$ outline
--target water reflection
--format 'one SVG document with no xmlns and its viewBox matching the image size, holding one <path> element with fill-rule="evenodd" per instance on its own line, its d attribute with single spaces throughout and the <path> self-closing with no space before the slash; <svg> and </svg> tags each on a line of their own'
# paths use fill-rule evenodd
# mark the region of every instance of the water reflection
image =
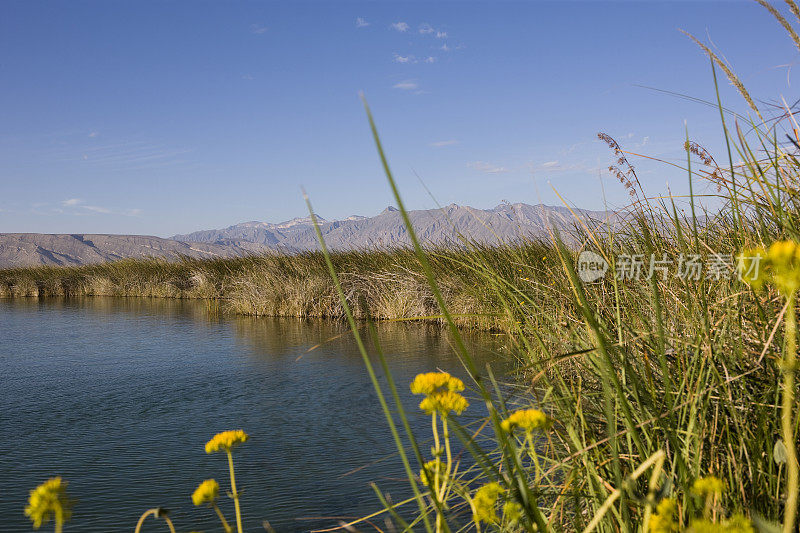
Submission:
<svg viewBox="0 0 800 533">
<path fill-rule="evenodd" d="M 242 505 L 248 530 L 257 531 L 266 517 L 278 531 L 302 531 L 334 522 L 329 519 L 297 520 L 301 518 L 362 515 L 379 507 L 368 483 L 375 481 L 398 499 L 408 492 L 388 429 L 359 354 L 346 325 L 336 321 L 281 319 L 228 318 L 209 314 L 204 302 L 157 299 L 90 298 L 75 300 L 0 300 L 0 355 L 4 376 L 0 399 L 7 408 L 0 413 L 0 438 L 8 445 L 0 450 L 0 521 L 3 531 L 30 531 L 30 525 L 22 514 L 28 489 L 52 475 L 63 474 L 79 502 L 71 527 L 73 531 L 104 532 L 132 526 L 141 511 L 160 504 L 173 510 L 173 517 L 181 530 L 216 528 L 211 513 L 192 508 L 189 496 L 198 482 L 213 475 L 223 482 L 226 473 L 223 458 L 203 454 L 203 443 L 218 430 L 242 427 L 253 437 L 237 454 L 237 479 L 244 492 Z M 415 403 L 406 386 L 417 372 L 439 368 L 465 375 L 450 347 L 448 334 L 435 327 L 396 323 L 378 323 L 379 337 L 412 418 L 412 424 L 426 434 L 428 419 L 416 414 Z M 493 359 L 493 338 L 477 334 L 468 336 L 468 343 L 481 361 Z"/>
</svg>

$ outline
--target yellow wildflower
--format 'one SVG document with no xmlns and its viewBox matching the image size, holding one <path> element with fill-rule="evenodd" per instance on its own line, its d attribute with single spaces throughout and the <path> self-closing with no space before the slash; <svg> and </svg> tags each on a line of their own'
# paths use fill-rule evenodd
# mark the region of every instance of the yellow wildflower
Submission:
<svg viewBox="0 0 800 533">
<path fill-rule="evenodd" d="M 456 415 L 460 415 L 469 405 L 468 401 L 461 395 L 456 392 L 447 391 L 430 394 L 420 402 L 419 407 L 428 414 L 439 413 L 443 415 L 453 411 Z"/>
<path fill-rule="evenodd" d="M 788 296 L 800 289 L 800 245 L 792 241 L 776 241 L 766 250 L 759 248 L 752 249 L 742 254 L 738 267 L 742 280 L 759 289 L 767 281 L 771 282 L 784 296 Z"/>
<path fill-rule="evenodd" d="M 705 519 L 692 519 L 687 530 L 690 533 L 719 533 L 723 530 L 720 524 L 714 524 L 711 520 Z"/>
<path fill-rule="evenodd" d="M 768 265 L 771 271 L 771 278 L 777 289 L 786 295 L 796 292 L 800 286 L 800 246 L 796 243 L 792 241 L 779 241 L 772 244 L 767 251 L 767 257 Z"/>
<path fill-rule="evenodd" d="M 751 521 L 741 515 L 735 515 L 728 519 L 724 519 L 719 522 L 713 522 L 707 519 L 695 519 L 691 521 L 687 529 L 687 533 L 756 533 Z"/>
<path fill-rule="evenodd" d="M 692 491 L 695 495 L 703 497 L 710 495 L 719 495 L 724 491 L 725 485 L 722 480 L 714 476 L 698 478 L 693 484 Z"/>
<path fill-rule="evenodd" d="M 41 484 L 30 492 L 28 504 L 24 511 L 26 515 L 32 520 L 34 529 L 38 529 L 55 515 L 57 523 L 62 523 L 70 518 L 71 512 L 71 502 L 66 493 L 67 482 L 62 482 L 61 477 L 54 477 Z"/>
<path fill-rule="evenodd" d="M 678 532 L 679 528 L 675 516 L 677 509 L 677 505 L 675 500 L 671 498 L 665 498 L 656 506 L 656 512 L 649 518 L 649 528 L 652 533 L 671 533 Z"/>
<path fill-rule="evenodd" d="M 751 521 L 741 514 L 735 514 L 723 522 L 726 528 L 728 533 L 755 533 L 755 529 Z"/>
<path fill-rule="evenodd" d="M 420 470 L 420 477 L 422 484 L 430 488 L 434 485 L 433 481 L 436 480 L 441 483 L 444 476 L 445 466 L 438 458 L 433 460 L 426 462 L 423 469 Z M 430 480 L 426 471 L 432 476 Z"/>
<path fill-rule="evenodd" d="M 210 454 L 222 450 L 229 451 L 234 447 L 247 441 L 250 437 L 242 430 L 231 430 L 219 433 L 206 443 L 205 448 L 206 453 Z"/>
<path fill-rule="evenodd" d="M 464 384 L 461 380 L 445 372 L 432 372 L 418 374 L 410 386 L 412 394 L 432 394 L 445 391 L 460 392 L 464 390 Z"/>
<path fill-rule="evenodd" d="M 200 506 L 204 504 L 211 504 L 215 502 L 219 495 L 219 485 L 217 481 L 213 479 L 207 479 L 200 483 L 192 495 L 192 500 L 195 506 Z"/>
<path fill-rule="evenodd" d="M 508 522 L 513 523 L 517 522 L 521 519 L 522 515 L 522 509 L 521 505 L 516 502 L 511 501 L 507 501 L 503 507 L 503 513 L 504 519 Z"/>
<path fill-rule="evenodd" d="M 494 482 L 482 486 L 476 492 L 473 500 L 474 508 L 474 514 L 473 518 L 476 523 L 482 522 L 489 523 L 496 523 L 498 519 L 496 512 L 496 506 L 498 498 L 504 491 L 498 483 Z"/>
<path fill-rule="evenodd" d="M 410 386 L 411 392 L 415 394 L 425 394 L 426 398 L 422 400 L 419 407 L 428 414 L 439 413 L 444 415 L 450 412 L 461 414 L 469 405 L 466 399 L 458 393 L 464 390 L 464 385 L 463 381 L 445 372 L 431 372 L 417 375 Z"/>
<path fill-rule="evenodd" d="M 518 428 L 523 429 L 526 433 L 530 433 L 538 429 L 546 429 L 551 425 L 551 421 L 542 411 L 534 409 L 522 409 L 513 412 L 507 419 L 501 422 L 501 427 L 504 431 L 509 433 Z"/>
</svg>

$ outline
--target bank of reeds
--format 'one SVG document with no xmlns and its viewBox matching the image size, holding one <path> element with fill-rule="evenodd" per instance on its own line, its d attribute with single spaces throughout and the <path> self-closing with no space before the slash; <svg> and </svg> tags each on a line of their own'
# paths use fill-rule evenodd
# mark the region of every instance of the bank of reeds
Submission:
<svg viewBox="0 0 800 533">
<path fill-rule="evenodd" d="M 219 299 L 223 309 L 230 313 L 261 316 L 314 317 L 344 318 L 344 311 L 326 269 L 323 255 L 317 251 L 292 255 L 277 254 L 229 259 L 200 260 L 187 258 L 177 261 L 128 259 L 109 263 L 71 267 L 35 267 L 0 270 L 0 297 L 71 297 L 94 296 L 194 298 Z M 508 329 L 508 317 L 499 313 L 492 294 L 481 282 L 481 277 L 468 266 L 479 259 L 496 270 L 521 290 L 527 290 L 548 277 L 548 271 L 558 267 L 553 247 L 541 242 L 520 242 L 512 245 L 497 247 L 473 244 L 467 247 L 441 248 L 431 252 L 437 273 L 447 299 L 461 326 L 485 329 Z M 413 252 L 407 249 L 340 252 L 332 256 L 350 303 L 358 318 L 440 320 L 438 309 Z"/>
</svg>

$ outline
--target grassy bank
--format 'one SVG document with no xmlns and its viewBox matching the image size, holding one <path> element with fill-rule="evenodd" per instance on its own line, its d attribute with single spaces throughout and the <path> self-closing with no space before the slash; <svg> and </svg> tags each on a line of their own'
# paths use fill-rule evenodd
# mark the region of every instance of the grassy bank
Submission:
<svg viewBox="0 0 800 533">
<path fill-rule="evenodd" d="M 306 253 L 290 256 L 277 254 L 248 258 L 204 260 L 187 259 L 177 262 L 157 260 L 129 260 L 76 267 L 41 267 L 0 270 L 0 297 L 63 297 L 96 296 L 198 298 L 217 300 L 224 312 L 258 316 L 316 317 L 344 318 L 344 312 L 321 253 Z M 509 317 L 497 312 L 498 306 L 493 293 L 482 284 L 482 278 L 472 266 L 479 262 L 502 274 L 509 283 L 532 294 L 540 290 L 536 281 L 554 277 L 548 270 L 559 268 L 553 248 L 544 243 L 528 243 L 499 247 L 472 246 L 465 248 L 441 249 L 430 254 L 449 305 L 463 327 L 508 330 Z M 356 318 L 393 319 L 435 317 L 440 313 L 413 251 L 406 249 L 336 253 L 332 256 Z"/>
</svg>

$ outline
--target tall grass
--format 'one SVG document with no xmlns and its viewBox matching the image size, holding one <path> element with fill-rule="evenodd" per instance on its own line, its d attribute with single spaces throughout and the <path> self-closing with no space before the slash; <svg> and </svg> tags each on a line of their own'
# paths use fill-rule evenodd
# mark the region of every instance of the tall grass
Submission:
<svg viewBox="0 0 800 533">
<path fill-rule="evenodd" d="M 487 527 L 496 530 L 617 531 L 795 531 L 798 495 L 795 292 L 800 282 L 781 286 L 781 276 L 800 279 L 800 264 L 795 257 L 800 236 L 800 170 L 798 129 L 790 108 L 767 122 L 731 69 L 705 46 L 700 46 L 733 82 L 756 113 L 756 119 L 732 123 L 719 103 L 730 165 L 723 167 L 687 137 L 685 171 L 690 184 L 690 215 L 684 215 L 674 199 L 647 198 L 623 149 L 607 136 L 623 170 L 611 167 L 634 197 L 626 226 L 604 233 L 584 227 L 582 245 L 610 262 L 610 273 L 597 283 L 586 284 L 577 276 L 576 255 L 554 231 L 550 245 L 536 250 L 551 261 L 533 277 L 525 274 L 543 263 L 524 247 L 504 248 L 505 260 L 520 271 L 514 275 L 494 261 L 491 252 L 469 244 L 459 263 L 489 295 L 496 315 L 507 316 L 508 343 L 525 370 L 522 381 L 499 386 L 489 370 L 479 369 L 459 338 L 458 324 L 448 304 L 435 265 L 440 256 L 419 246 L 368 107 L 367 112 L 380 160 L 414 246 L 414 253 L 446 326 L 453 330 L 454 348 L 473 378 L 472 393 L 489 411 L 480 435 L 470 434 L 450 412 L 444 414 L 477 466 L 465 488 L 441 500 L 433 486 L 422 496 L 416 485 L 432 478 L 424 457 L 418 455 L 415 434 L 405 435 L 418 458 L 419 476 L 409 474 L 428 532 Z M 773 276 L 776 282 L 759 291 L 739 278 L 750 260 L 745 251 L 784 241 L 763 254 L 778 257 L 781 249 L 792 250 Z M 529 455 L 521 452 L 527 441 L 504 429 L 516 407 L 545 409 L 553 426 L 537 436 Z M 621 258 L 639 255 L 675 261 L 670 274 L 627 279 Z M 717 212 L 700 212 L 694 195 L 697 180 L 713 180 L 723 207 Z M 675 276 L 674 268 L 688 267 L 693 256 L 702 256 L 706 266 L 721 259 L 728 264 L 718 275 L 704 269 L 699 276 Z M 408 427 L 396 395 L 386 396 L 376 383 L 390 424 Z M 490 494 L 491 514 L 476 512 L 474 502 Z M 336 264 L 328 260 L 329 273 L 338 284 Z M 793 13 L 800 19 L 800 10 L 790 1 Z M 361 345 L 369 369 L 367 346 Z M 789 23 L 770 9 L 784 26 Z M 504 501 L 503 514 L 494 513 Z M 492 444 L 479 446 L 480 437 Z"/>
</svg>

